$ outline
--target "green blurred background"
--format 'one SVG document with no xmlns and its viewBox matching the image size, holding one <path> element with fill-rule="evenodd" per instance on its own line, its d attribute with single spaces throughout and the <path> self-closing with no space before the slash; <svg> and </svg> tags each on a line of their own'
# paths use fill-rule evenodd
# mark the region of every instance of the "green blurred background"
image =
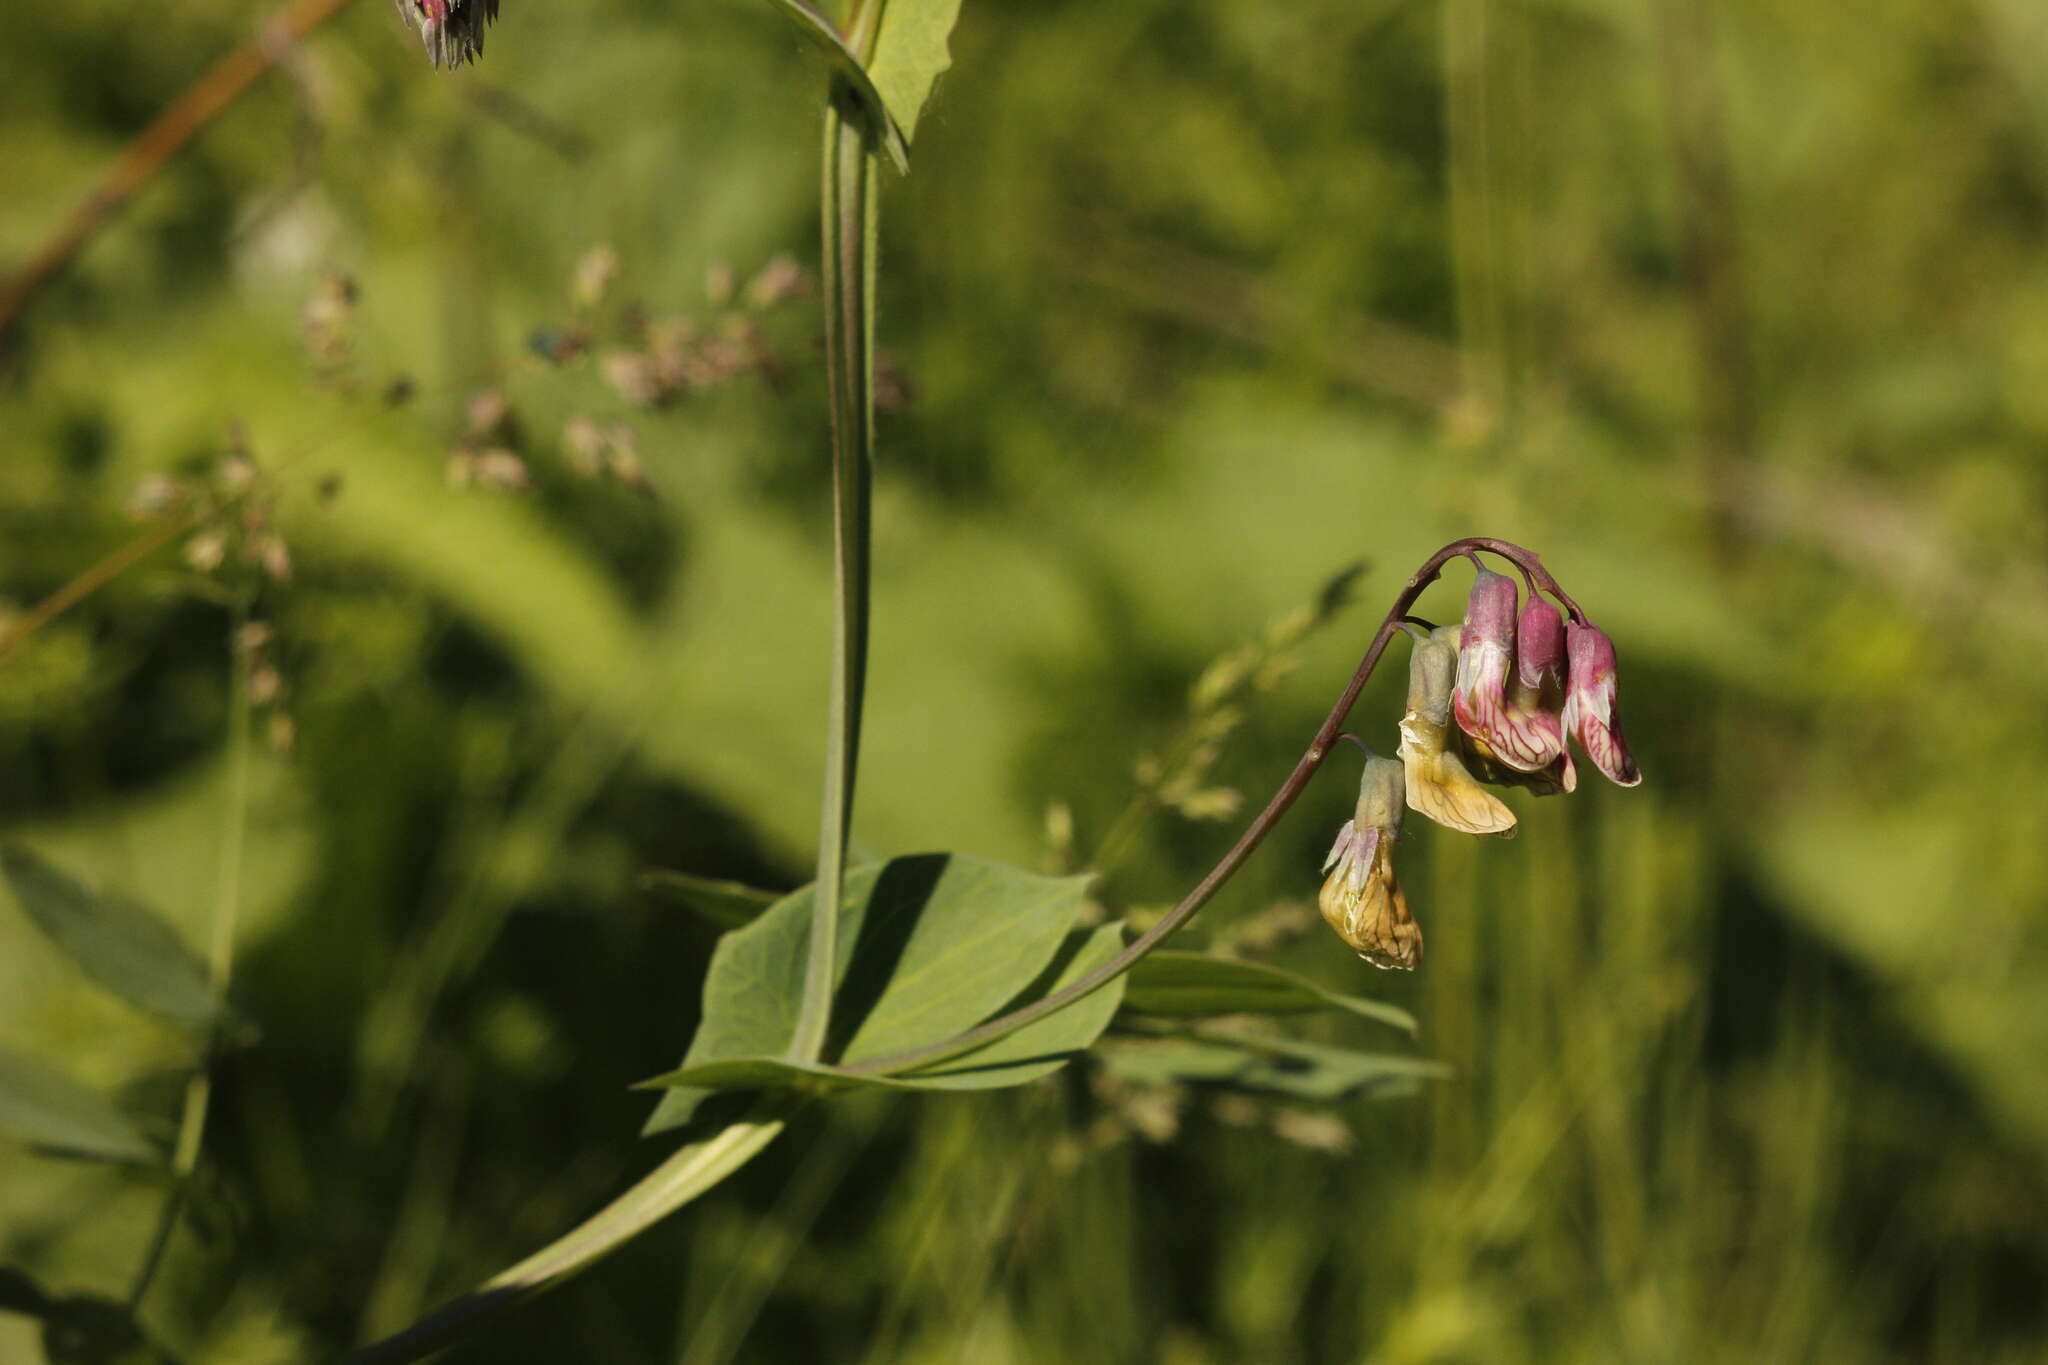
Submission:
<svg viewBox="0 0 2048 1365">
<path fill-rule="evenodd" d="M 1620 644 L 1625 715 L 1647 782 L 1533 806 L 1507 845 L 1413 828 L 1401 864 L 1431 955 L 1413 978 L 1376 973 L 1301 918 L 1356 766 L 1342 758 L 1201 922 L 1201 935 L 1411 1009 L 1452 1077 L 1407 1097 L 1306 1109 L 1201 1093 L 1133 1095 L 1080 1068 L 1013 1094 L 848 1104 L 812 1115 L 737 1178 L 595 1271 L 452 1352 L 459 1361 L 2015 1362 L 2048 1360 L 2048 825 L 2036 773 L 2048 749 L 2048 11 L 2033 0 L 1437 0 L 969 1 L 910 176 L 885 185 L 880 332 L 902 398 L 881 422 L 874 669 L 856 835 L 862 855 L 948 847 L 1044 868 L 1083 862 L 1179 734 L 1201 671 L 1361 559 L 1356 602 L 1253 698 L 1189 811 L 1154 810 L 1100 889 L 1116 913 L 1170 903 L 1234 837 L 1224 787 L 1257 804 L 1291 766 L 1389 597 L 1435 544 L 1475 532 L 1531 544 Z M 645 407 L 605 377 L 633 317 L 710 316 L 706 277 L 815 257 L 819 67 L 764 5 L 508 4 L 479 69 L 433 74 L 387 4 L 360 0 L 214 124 L 29 309 L 0 377 L 0 608 L 19 613 L 142 531 L 123 509 L 151 473 L 202 479 L 237 439 L 266 473 L 294 575 L 254 586 L 296 742 L 255 760 L 235 996 L 262 1038 L 224 1060 L 196 1198 L 144 1316 L 187 1361 L 297 1361 L 394 1328 L 556 1235 L 664 1153 L 628 1083 L 675 1064 L 716 931 L 636 883 L 662 866 L 786 887 L 808 878 L 822 750 L 830 576 L 816 298 L 761 310 L 772 365 Z M 0 660 L 0 835 L 156 905 L 204 943 L 229 806 L 230 608 L 167 547 Z M 27 258 L 134 134 L 265 12 L 251 0 L 82 4 L 0 10 L 0 265 Z M 0 902 L 0 1040 L 113 1093 L 167 1139 L 191 1042 L 95 992 L 13 907 Z M 152 1179 L 0 1145 L 0 1258 L 57 1291 L 122 1294 L 162 1196 Z M 474 394 L 497 389 L 530 489 L 450 486 Z M 572 417 L 629 422 L 656 499 L 576 470 L 560 433 Z M 588 358 L 551 364 L 528 339 L 573 324 L 576 263 L 607 243 L 621 261 Z M 357 282 L 343 354 L 309 355 L 304 308 L 336 271 Z M 1391 749 L 1399 681 L 1373 686 L 1352 726 Z M 41 1359 L 34 1323 L 0 1314 L 0 1361 Z M 1383 1045 L 1368 1022 L 1309 1019 L 1300 1035 Z M 1457 615 L 1461 573 L 1422 610 Z"/>
</svg>

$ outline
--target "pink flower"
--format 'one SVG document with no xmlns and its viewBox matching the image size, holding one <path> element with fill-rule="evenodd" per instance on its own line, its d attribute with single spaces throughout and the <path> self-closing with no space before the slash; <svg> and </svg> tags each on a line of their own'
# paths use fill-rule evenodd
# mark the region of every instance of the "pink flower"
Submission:
<svg viewBox="0 0 2048 1365">
<path fill-rule="evenodd" d="M 1516 618 L 1517 589 L 1512 579 L 1482 568 L 1478 571 L 1467 606 L 1453 697 L 1454 712 L 1459 728 L 1500 765 L 1523 772 L 1539 772 L 1551 766 L 1565 747 L 1560 713 L 1563 697 L 1564 634 L 1557 608 L 1536 596 Z"/>
<path fill-rule="evenodd" d="M 1567 694 L 1563 712 L 1563 724 L 1596 767 L 1615 783 L 1628 788 L 1639 784 L 1642 778 L 1627 747 L 1616 709 L 1618 685 L 1616 656 L 1612 641 L 1604 632 L 1589 623 L 1572 622 L 1567 629 Z"/>
</svg>

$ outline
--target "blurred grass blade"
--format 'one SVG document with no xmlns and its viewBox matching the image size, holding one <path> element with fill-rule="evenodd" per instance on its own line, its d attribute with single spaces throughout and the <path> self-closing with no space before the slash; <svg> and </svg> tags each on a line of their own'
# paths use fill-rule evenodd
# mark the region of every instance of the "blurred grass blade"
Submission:
<svg viewBox="0 0 2048 1365">
<path fill-rule="evenodd" d="M 769 1099 L 707 1139 L 685 1145 L 609 1205 L 563 1237 L 397 1335 L 348 1356 L 346 1365 L 387 1365 L 416 1360 L 441 1349 L 460 1334 L 585 1269 L 715 1185 L 757 1155 L 785 1128 L 788 1101 Z"/>
<path fill-rule="evenodd" d="M 750 924 L 781 897 L 778 893 L 757 889 L 732 880 L 707 878 L 670 870 L 654 870 L 640 877 L 641 889 L 659 893 L 678 902 L 720 928 L 730 930 Z"/>
<path fill-rule="evenodd" d="M 137 1164 L 158 1164 L 162 1154 L 111 1101 L 62 1074 L 25 1057 L 0 1049 L 0 1130 L 56 1153 Z"/>
<path fill-rule="evenodd" d="M 832 24 L 805 0 L 769 0 L 775 9 L 791 22 L 801 36 L 826 55 L 836 78 L 843 79 L 851 90 L 882 147 L 900 173 L 908 171 L 908 133 L 893 115 L 890 103 L 881 95 L 869 74 Z"/>
<path fill-rule="evenodd" d="M 1178 950 L 1156 950 L 1131 968 L 1124 1003 L 1129 1010 L 1154 1016 L 1183 1017 L 1236 1013 L 1293 1014 L 1339 1009 L 1415 1034 L 1418 1028 L 1412 1015 L 1396 1006 L 1330 991 L 1313 981 L 1267 965 Z"/>
<path fill-rule="evenodd" d="M 961 0 L 890 0 L 884 10 L 869 71 L 874 86 L 907 141 L 914 139 L 917 123 L 935 82 L 951 65 L 950 36 L 958 18 Z"/>
<path fill-rule="evenodd" d="M 1279 1038 L 1206 1034 L 1153 1039 L 1115 1039 L 1104 1043 L 1097 1053 L 1110 1074 L 1144 1085 L 1203 1084 L 1323 1103 L 1363 1094 L 1382 1097 L 1409 1092 L 1417 1080 L 1447 1076 L 1450 1070 L 1440 1063 L 1407 1056 L 1361 1052 Z"/>
<path fill-rule="evenodd" d="M 0 848 L 0 870 L 29 917 L 96 982 L 132 1005 L 180 1025 L 205 1029 L 220 1021 L 223 1010 L 205 965 L 177 932 L 152 910 L 121 897 L 96 893 L 22 847 Z"/>
</svg>

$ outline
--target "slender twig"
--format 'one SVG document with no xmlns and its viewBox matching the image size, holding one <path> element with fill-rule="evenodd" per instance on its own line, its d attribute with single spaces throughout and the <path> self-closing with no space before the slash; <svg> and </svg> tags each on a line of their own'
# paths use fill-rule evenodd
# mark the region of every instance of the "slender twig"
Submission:
<svg viewBox="0 0 2048 1365">
<path fill-rule="evenodd" d="M 1186 924 L 1244 863 L 1300 795 L 1338 739 L 1343 723 L 1413 602 L 1451 560 L 1483 549 L 1519 566 L 1565 606 L 1574 619 L 1583 620 L 1583 613 L 1543 567 L 1535 553 L 1499 539 L 1476 537 L 1453 542 L 1434 553 L 1405 584 L 1367 648 L 1361 662 L 1290 775 L 1233 846 L 1183 900 L 1117 956 L 1066 987 L 1000 1017 L 945 1040 L 866 1061 L 844 1064 L 843 1070 L 867 1074 L 897 1073 L 955 1057 L 991 1042 L 1055 1012 L 1106 985 Z"/>
<path fill-rule="evenodd" d="M 197 523 L 201 519 L 189 512 L 171 519 L 119 547 L 80 573 L 10 624 L 0 635 L 0 659 L 4 659 L 19 643 L 53 619 Z"/>
<path fill-rule="evenodd" d="M 249 805 L 250 746 L 249 725 L 251 706 L 247 660 L 241 640 L 247 613 L 239 601 L 232 615 L 229 638 L 230 694 L 227 741 L 228 783 L 208 959 L 209 981 L 223 1008 L 232 972 L 235 934 L 239 913 Z M 172 1185 L 159 1214 L 157 1225 L 127 1299 L 131 1310 L 138 1308 L 152 1283 L 189 1196 L 208 1117 L 213 1065 L 224 1025 L 217 1021 L 208 1033 L 205 1050 L 187 1084 L 171 1169 Z"/>
<path fill-rule="evenodd" d="M 179 151 L 281 60 L 285 53 L 308 33 L 340 11 L 349 0 L 294 0 L 268 19 L 257 36 L 220 59 L 129 145 L 100 183 L 26 265 L 0 288 L 0 335 L 5 333 L 31 298 L 63 270 L 90 239 Z"/>
</svg>

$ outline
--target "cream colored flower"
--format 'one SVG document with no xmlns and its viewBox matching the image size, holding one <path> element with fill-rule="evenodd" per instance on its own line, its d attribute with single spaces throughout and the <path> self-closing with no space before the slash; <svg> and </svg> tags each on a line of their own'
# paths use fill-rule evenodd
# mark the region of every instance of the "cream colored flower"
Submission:
<svg viewBox="0 0 2048 1365">
<path fill-rule="evenodd" d="M 1412 654 L 1407 713 L 1400 723 L 1401 741 L 1398 752 L 1405 768 L 1407 806 L 1443 826 L 1471 834 L 1511 836 L 1518 822 L 1511 809 L 1482 788 L 1451 743 L 1452 693 L 1456 677 L 1461 629 L 1456 625 L 1443 627 L 1416 641 Z"/>
<path fill-rule="evenodd" d="M 1345 823 L 1323 865 L 1327 875 L 1318 902 L 1322 915 L 1334 931 L 1365 960 L 1380 968 L 1414 970 L 1422 957 L 1422 934 L 1409 909 L 1392 867 L 1392 850 L 1401 832 L 1404 778 L 1402 763 L 1375 756 L 1368 758 L 1353 818 Z"/>
</svg>

